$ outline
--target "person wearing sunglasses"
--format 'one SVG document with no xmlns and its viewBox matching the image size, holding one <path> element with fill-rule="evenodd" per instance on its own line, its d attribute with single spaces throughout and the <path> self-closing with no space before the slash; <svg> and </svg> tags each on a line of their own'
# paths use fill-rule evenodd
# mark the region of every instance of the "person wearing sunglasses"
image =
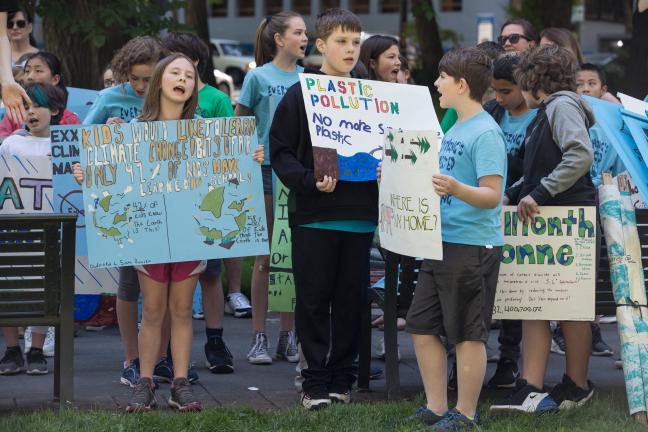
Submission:
<svg viewBox="0 0 648 432">
<path fill-rule="evenodd" d="M 32 34 L 32 24 L 33 20 L 31 14 L 26 10 L 21 8 L 9 14 L 7 22 L 7 31 L 11 46 L 12 63 L 16 63 L 19 58 L 26 54 L 38 52 L 38 48 L 35 47 L 36 44 Z"/>
<path fill-rule="evenodd" d="M 23 122 L 26 118 L 25 105 L 31 104 L 31 101 L 21 86 L 15 82 L 12 71 L 11 64 L 11 47 L 7 35 L 7 27 L 5 24 L 8 20 L 8 12 L 16 11 L 19 8 L 16 0 L 0 1 L 0 84 L 2 100 L 7 114 L 14 122 Z"/>
<path fill-rule="evenodd" d="M 539 34 L 531 23 L 523 19 L 510 19 L 503 24 L 498 41 L 506 51 L 515 51 L 522 52 L 537 45 L 539 40 Z"/>
</svg>

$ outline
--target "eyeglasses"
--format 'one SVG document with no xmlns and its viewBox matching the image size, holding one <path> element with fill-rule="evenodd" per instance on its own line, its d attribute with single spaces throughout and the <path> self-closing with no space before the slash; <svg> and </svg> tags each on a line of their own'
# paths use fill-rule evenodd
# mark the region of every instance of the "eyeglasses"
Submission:
<svg viewBox="0 0 648 432">
<path fill-rule="evenodd" d="M 14 27 L 21 28 L 21 29 L 26 27 L 27 23 L 27 21 L 25 20 L 18 20 L 14 21 L 12 20 L 8 20 L 7 23 L 7 29 L 13 29 Z"/>
<path fill-rule="evenodd" d="M 521 34 L 514 33 L 504 36 L 499 36 L 498 41 L 499 44 L 504 46 L 508 40 L 511 44 L 515 44 L 518 43 L 521 38 L 527 40 L 527 41 L 531 41 L 531 39 Z"/>
</svg>

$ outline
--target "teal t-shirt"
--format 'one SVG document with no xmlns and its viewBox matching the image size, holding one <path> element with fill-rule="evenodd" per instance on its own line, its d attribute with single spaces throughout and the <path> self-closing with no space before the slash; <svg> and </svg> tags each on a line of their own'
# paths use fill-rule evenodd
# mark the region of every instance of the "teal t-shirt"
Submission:
<svg viewBox="0 0 648 432">
<path fill-rule="evenodd" d="M 608 171 L 614 176 L 625 170 L 624 166 L 610 141 L 598 123 L 597 123 L 589 129 L 589 133 L 593 148 L 594 157 L 594 161 L 590 170 L 590 174 L 594 185 L 597 189 L 602 183 L 602 173 Z"/>
<path fill-rule="evenodd" d="M 198 92 L 198 107 L 196 113 L 204 118 L 234 117 L 234 111 L 229 96 L 223 92 L 207 84 L 205 84 Z"/>
<path fill-rule="evenodd" d="M 253 110 L 255 116 L 257 121 L 257 132 L 259 143 L 264 146 L 265 154 L 264 164 L 270 164 L 269 153 L 269 133 L 275 111 L 281 99 L 290 87 L 299 81 L 299 73 L 303 72 L 303 67 L 297 66 L 295 71 L 289 72 L 280 69 L 272 63 L 268 63 L 258 68 L 254 69 L 246 74 L 239 98 L 238 103 Z"/>
<path fill-rule="evenodd" d="M 333 230 L 360 233 L 373 233 L 375 230 L 377 225 L 370 221 L 360 220 L 338 220 L 336 221 L 331 221 L 317 222 L 308 224 L 300 225 L 302 227 Z"/>
<path fill-rule="evenodd" d="M 129 122 L 134 118 L 138 117 L 143 106 L 144 98 L 137 95 L 132 86 L 128 83 L 124 83 L 100 91 L 92 106 L 83 121 L 83 125 L 98 124 L 105 124 L 108 119 L 114 117 L 119 117 L 125 122 Z"/>
<path fill-rule="evenodd" d="M 526 130 L 528 126 L 535 117 L 537 113 L 537 109 L 530 109 L 527 113 L 517 116 L 510 115 L 508 111 L 505 111 L 500 121 L 499 125 L 504 135 L 507 153 L 517 157 L 523 144 L 526 134 Z"/>
<path fill-rule="evenodd" d="M 503 177 L 502 196 L 506 177 L 507 163 L 505 140 L 501 129 L 488 113 L 482 112 L 466 120 L 458 122 L 444 135 L 439 155 L 440 170 L 442 174 L 451 176 L 460 182 L 477 188 L 481 177 L 495 175 Z M 453 196 L 442 196 L 441 201 L 442 238 L 443 242 L 485 246 L 489 245 L 496 246 L 503 245 L 503 235 L 500 224 L 501 200 L 497 207 L 492 209 L 477 208 Z"/>
</svg>

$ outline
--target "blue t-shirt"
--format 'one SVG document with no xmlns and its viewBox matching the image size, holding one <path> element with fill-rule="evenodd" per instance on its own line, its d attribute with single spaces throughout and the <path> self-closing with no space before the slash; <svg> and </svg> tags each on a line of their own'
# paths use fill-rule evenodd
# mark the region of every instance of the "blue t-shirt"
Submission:
<svg viewBox="0 0 648 432">
<path fill-rule="evenodd" d="M 137 95 L 132 86 L 128 83 L 124 83 L 100 91 L 90 110 L 83 121 L 83 125 L 98 124 L 105 124 L 108 119 L 114 117 L 118 117 L 127 123 L 141 114 L 144 98 Z"/>
<path fill-rule="evenodd" d="M 517 157 L 524 142 L 527 127 L 537 114 L 537 109 L 530 109 L 527 113 L 517 116 L 510 115 L 508 111 L 505 111 L 500 121 L 499 125 L 504 135 L 507 153 Z"/>
<path fill-rule="evenodd" d="M 440 168 L 441 174 L 452 176 L 458 181 L 469 186 L 478 187 L 480 177 L 495 175 L 502 177 L 502 197 L 506 176 L 507 166 L 506 147 L 503 133 L 492 117 L 487 112 L 482 112 L 466 120 L 456 123 L 444 136 L 439 155 Z M 502 208 L 501 200 L 496 208 L 490 209 L 475 207 L 453 196 L 442 196 L 441 202 L 442 238 L 443 242 L 484 246 L 503 246 L 503 234 L 501 228 L 500 216 Z"/>
<path fill-rule="evenodd" d="M 269 153 L 269 133 L 275 110 L 283 96 L 291 86 L 299 81 L 299 73 L 303 72 L 303 67 L 297 65 L 295 71 L 289 72 L 282 70 L 270 62 L 258 68 L 254 69 L 246 74 L 239 98 L 238 103 L 253 110 L 257 123 L 257 132 L 259 143 L 263 144 L 265 152 L 264 165 L 270 164 Z"/>
<path fill-rule="evenodd" d="M 602 173 L 608 171 L 614 176 L 625 170 L 625 168 L 613 146 L 601 127 L 598 122 L 589 129 L 589 133 L 593 148 L 594 157 L 594 161 L 590 170 L 590 174 L 594 185 L 597 189 L 602 183 Z"/>
</svg>

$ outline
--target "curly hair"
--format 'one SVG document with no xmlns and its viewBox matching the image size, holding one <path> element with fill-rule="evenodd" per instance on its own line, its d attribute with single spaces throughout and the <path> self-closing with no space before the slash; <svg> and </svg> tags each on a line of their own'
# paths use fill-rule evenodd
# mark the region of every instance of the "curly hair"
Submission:
<svg viewBox="0 0 648 432">
<path fill-rule="evenodd" d="M 157 39 L 149 36 L 139 36 L 130 40 L 116 52 L 111 62 L 110 67 L 114 75 L 115 81 L 119 83 L 127 82 L 132 66 L 139 64 L 155 64 L 167 55 L 167 51 Z"/>
<path fill-rule="evenodd" d="M 514 78 L 522 90 L 531 92 L 534 98 L 538 98 L 538 91 L 542 91 L 549 95 L 562 90 L 575 91 L 576 87 L 575 75 L 578 69 L 578 66 L 573 55 L 568 49 L 552 45 L 531 49 L 521 54 L 519 62 L 514 71 Z"/>
</svg>

